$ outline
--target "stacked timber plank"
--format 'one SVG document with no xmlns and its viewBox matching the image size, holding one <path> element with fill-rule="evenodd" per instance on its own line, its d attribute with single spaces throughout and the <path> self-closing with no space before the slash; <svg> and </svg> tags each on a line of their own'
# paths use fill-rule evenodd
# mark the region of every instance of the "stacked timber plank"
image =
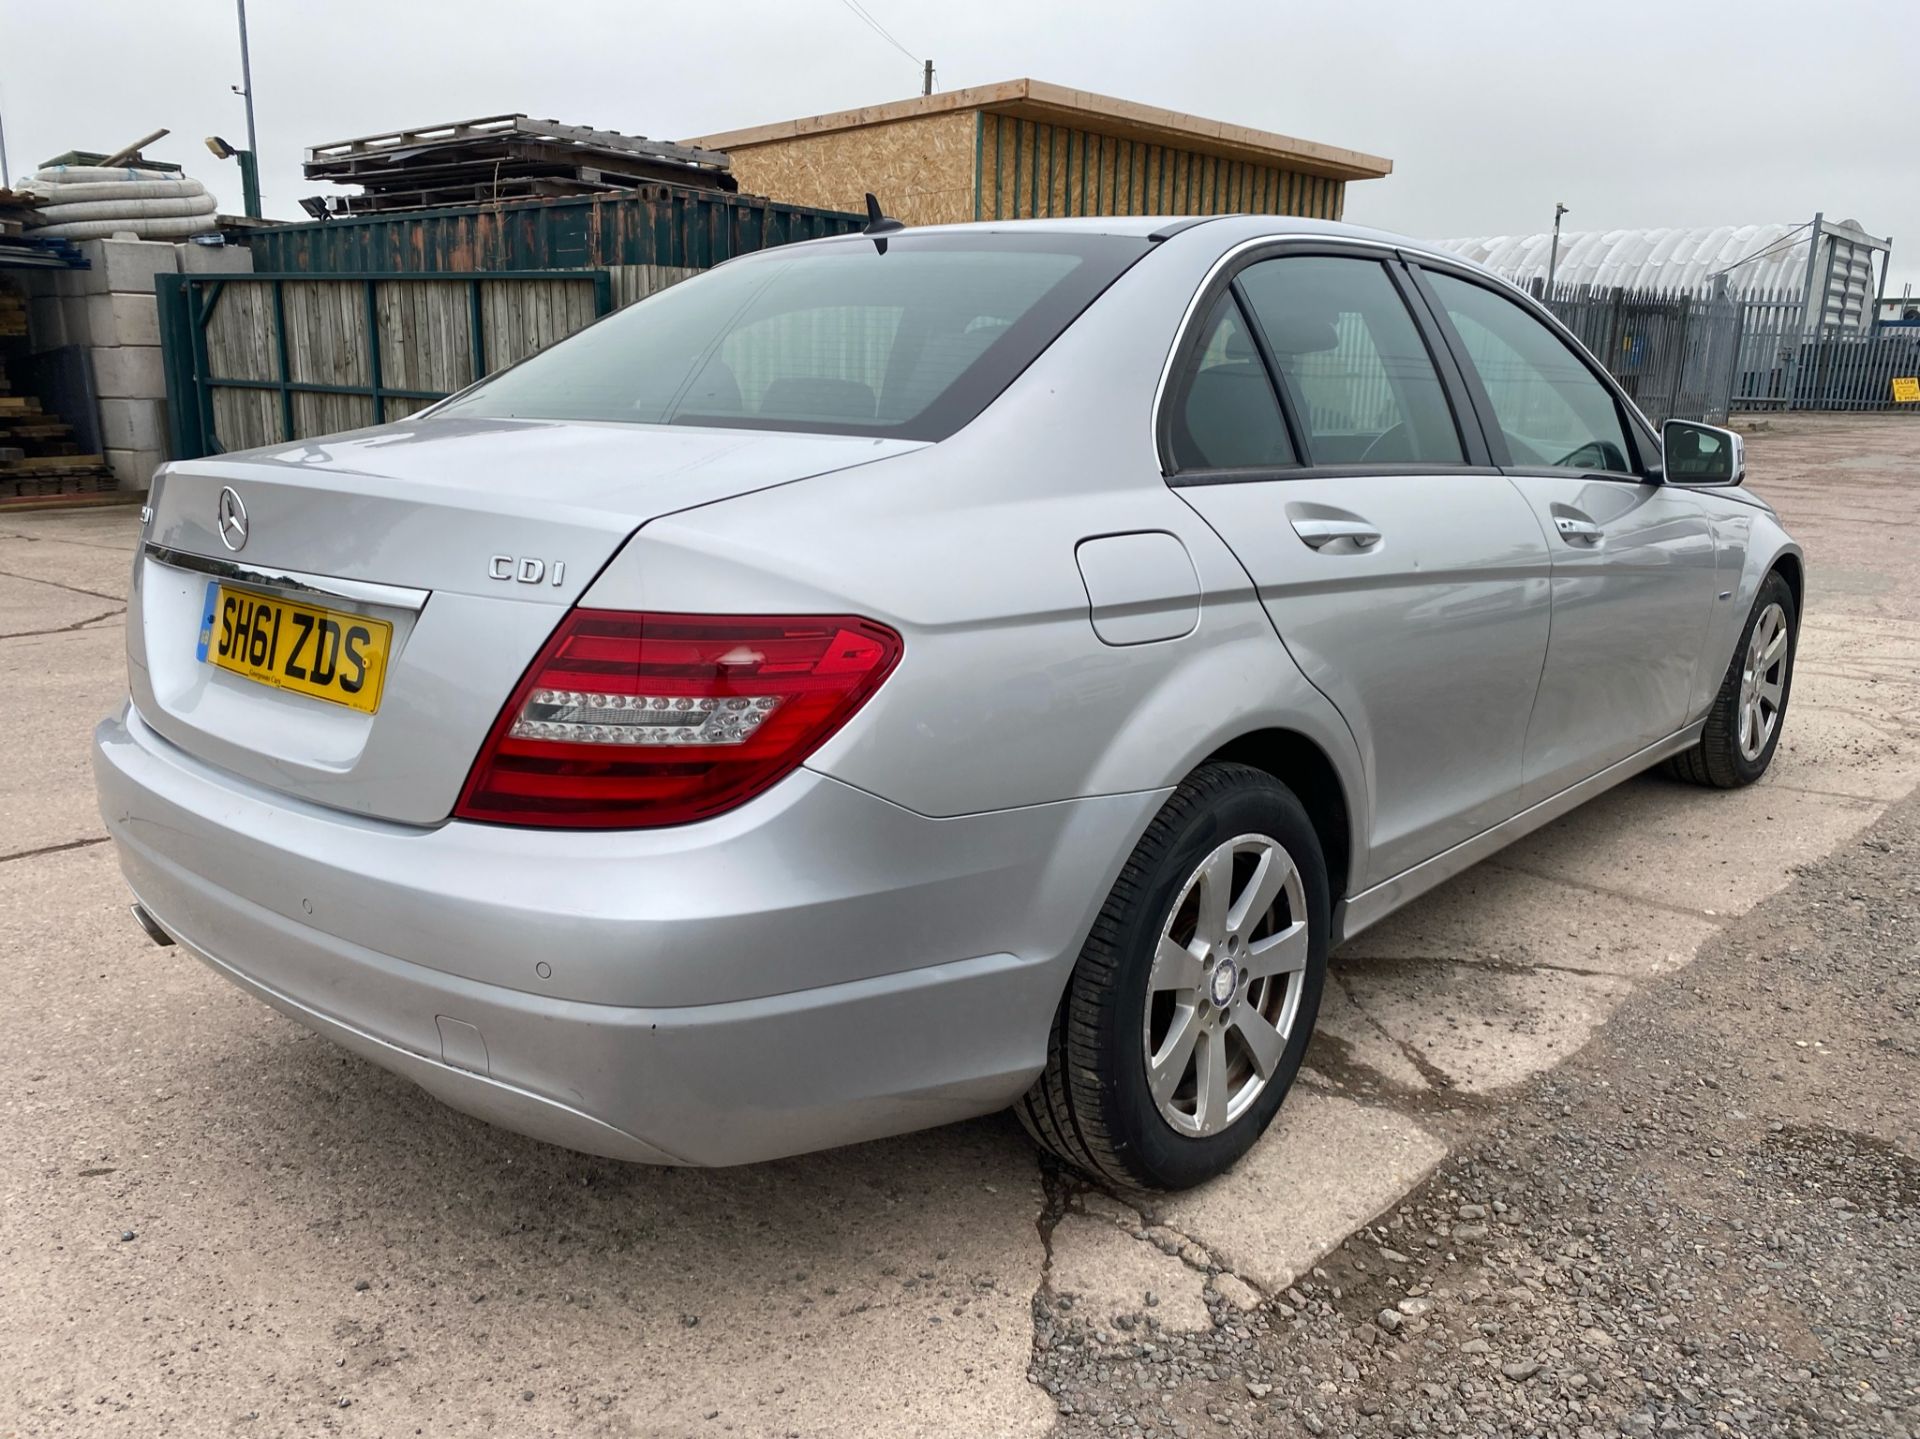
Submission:
<svg viewBox="0 0 1920 1439">
<path fill-rule="evenodd" d="M 82 453 L 70 426 L 55 416 L 46 413 L 37 397 L 15 394 L 6 366 L 7 357 L 22 350 L 27 331 L 27 306 L 22 293 L 0 281 L 0 502 L 13 499 L 111 489 L 114 480 L 101 455 Z"/>
<path fill-rule="evenodd" d="M 0 378 L 0 503 L 8 499 L 107 490 L 114 487 L 114 478 L 101 455 L 82 453 L 69 425 L 43 410 L 37 398 L 9 393 L 5 380 Z"/>
<path fill-rule="evenodd" d="M 36 223 L 39 217 L 32 198 L 7 188 L 0 188 L 0 243 L 21 235 L 30 225 Z"/>
<path fill-rule="evenodd" d="M 489 203 L 493 201 L 588 194 L 666 183 L 731 192 L 737 190 L 725 153 L 515 114 L 462 121 L 318 145 L 307 149 L 303 168 L 307 178 L 363 187 L 363 194 L 310 198 L 300 203 L 315 218 Z"/>
<path fill-rule="evenodd" d="M 35 197 L 13 190 L 0 188 L 0 264 L 13 268 L 64 268 L 78 261 L 78 252 L 71 240 L 31 233 L 43 223 L 43 214 L 37 207 Z"/>
</svg>

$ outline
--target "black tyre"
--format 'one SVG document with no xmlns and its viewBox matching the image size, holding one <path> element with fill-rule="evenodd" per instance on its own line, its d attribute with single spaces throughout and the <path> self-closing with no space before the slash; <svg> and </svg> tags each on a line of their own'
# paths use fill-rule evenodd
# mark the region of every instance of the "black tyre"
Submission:
<svg viewBox="0 0 1920 1439">
<path fill-rule="evenodd" d="M 1127 862 L 1092 929 L 1056 1014 L 1045 1071 L 1017 1108 L 1036 1140 L 1071 1165 L 1108 1184 L 1166 1189 L 1188 1188 L 1230 1168 L 1265 1131 L 1293 1082 L 1315 1022 L 1325 974 L 1330 904 L 1324 858 L 1313 825 L 1292 792 L 1264 771 L 1220 762 L 1199 768 L 1168 799 Z"/>
<path fill-rule="evenodd" d="M 1776 570 L 1761 585 L 1698 744 L 1667 762 L 1674 777 L 1696 784 L 1725 789 L 1751 784 L 1767 770 L 1779 741 L 1790 695 L 1798 618 L 1791 588 Z"/>
</svg>

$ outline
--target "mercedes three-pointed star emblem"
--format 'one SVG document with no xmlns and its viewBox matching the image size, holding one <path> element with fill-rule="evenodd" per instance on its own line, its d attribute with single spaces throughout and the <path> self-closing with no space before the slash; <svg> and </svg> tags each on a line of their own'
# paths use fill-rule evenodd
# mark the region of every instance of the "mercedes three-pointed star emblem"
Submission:
<svg viewBox="0 0 1920 1439">
<path fill-rule="evenodd" d="M 231 487 L 223 487 L 218 500 L 218 532 L 223 543 L 231 551 L 240 551 L 248 541 L 249 525 L 246 509 L 237 492 Z"/>
</svg>

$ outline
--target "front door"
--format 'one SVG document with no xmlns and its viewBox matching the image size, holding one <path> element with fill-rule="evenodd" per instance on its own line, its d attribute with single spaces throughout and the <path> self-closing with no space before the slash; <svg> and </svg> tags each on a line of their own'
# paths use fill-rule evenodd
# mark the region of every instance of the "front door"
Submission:
<svg viewBox="0 0 1920 1439">
<path fill-rule="evenodd" d="M 1688 722 L 1715 596 L 1715 549 L 1709 517 L 1692 493 L 1647 479 L 1643 438 L 1637 439 L 1614 392 L 1558 334 L 1516 301 L 1464 276 L 1428 268 L 1423 274 L 1462 351 L 1469 384 L 1481 386 L 1497 456 L 1538 517 L 1553 556 L 1552 638 L 1526 742 L 1526 804 L 1545 798 L 1680 729 Z"/>
<path fill-rule="evenodd" d="M 1370 861 L 1356 888 L 1378 883 L 1511 816 L 1520 806 L 1524 736 L 1547 646 L 1550 603 L 1547 548 L 1528 502 L 1487 461 L 1477 429 L 1457 418 L 1441 374 L 1451 360 L 1430 353 L 1409 311 L 1394 261 L 1369 254 L 1299 254 L 1259 260 L 1243 268 L 1214 301 L 1203 328 L 1180 362 L 1164 438 L 1173 485 L 1231 546 L 1251 576 L 1287 649 L 1306 677 L 1338 707 L 1357 740 L 1368 782 Z"/>
</svg>

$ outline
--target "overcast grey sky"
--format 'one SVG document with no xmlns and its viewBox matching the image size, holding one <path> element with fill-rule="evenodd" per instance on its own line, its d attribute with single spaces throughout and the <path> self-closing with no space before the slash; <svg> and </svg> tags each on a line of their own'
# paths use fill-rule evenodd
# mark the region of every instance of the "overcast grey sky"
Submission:
<svg viewBox="0 0 1920 1439">
<path fill-rule="evenodd" d="M 1545 230 L 1556 199 L 1569 204 L 1568 229 L 1803 221 L 1819 210 L 1895 238 L 1894 280 L 1920 285 L 1920 11 L 1911 0 L 1682 0 L 1297 3 L 1239 0 L 1205 3 L 863 0 L 914 55 L 934 58 L 941 89 L 1029 76 L 1389 156 L 1396 173 L 1350 188 L 1348 218 L 1432 238 Z M 309 144 L 433 122 L 511 111 L 671 139 L 917 94 L 918 66 L 872 33 L 838 0 L 725 0 L 665 7 L 597 0 L 530 5 L 524 0 L 252 0 L 249 17 L 267 213 L 295 219 L 299 197 L 327 189 L 301 177 L 300 152 Z M 161 125 L 176 132 L 149 154 L 183 163 L 238 212 L 238 175 L 200 147 L 206 133 L 245 138 L 232 0 L 0 0 L 0 110 L 15 176 L 65 148 L 111 149 Z"/>
</svg>

